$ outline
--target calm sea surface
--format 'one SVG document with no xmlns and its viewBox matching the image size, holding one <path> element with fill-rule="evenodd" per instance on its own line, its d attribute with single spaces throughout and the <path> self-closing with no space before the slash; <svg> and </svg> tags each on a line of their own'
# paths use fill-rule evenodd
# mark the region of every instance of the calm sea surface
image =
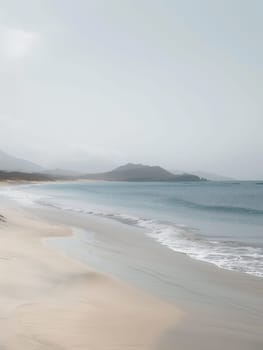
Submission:
<svg viewBox="0 0 263 350">
<path fill-rule="evenodd" d="M 186 183 L 138 183 L 116 182 L 89 182 L 85 183 L 73 183 L 33 185 L 5 188 L 1 190 L 1 193 L 30 205 L 53 206 L 62 210 L 75 211 L 108 217 L 134 225 L 145 228 L 148 235 L 160 243 L 167 246 L 174 251 L 186 253 L 192 258 L 212 263 L 222 268 L 248 273 L 263 278 L 263 185 L 253 182 L 228 183 L 218 182 Z"/>
</svg>

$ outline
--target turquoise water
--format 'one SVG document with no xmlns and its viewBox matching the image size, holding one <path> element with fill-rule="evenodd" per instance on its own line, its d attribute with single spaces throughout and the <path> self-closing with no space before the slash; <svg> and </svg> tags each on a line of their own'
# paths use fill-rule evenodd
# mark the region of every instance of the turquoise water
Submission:
<svg viewBox="0 0 263 350">
<path fill-rule="evenodd" d="M 88 182 L 86 183 L 71 183 L 24 186 L 4 190 L 8 195 L 29 205 L 53 206 L 62 210 L 77 211 L 94 215 L 105 216 L 134 225 L 145 228 L 147 234 L 160 243 L 175 251 L 187 254 L 192 258 L 212 263 L 222 268 L 248 273 L 263 278 L 263 185 L 253 182 L 228 183 L 218 182 L 186 183 L 138 183 L 116 182 Z"/>
</svg>

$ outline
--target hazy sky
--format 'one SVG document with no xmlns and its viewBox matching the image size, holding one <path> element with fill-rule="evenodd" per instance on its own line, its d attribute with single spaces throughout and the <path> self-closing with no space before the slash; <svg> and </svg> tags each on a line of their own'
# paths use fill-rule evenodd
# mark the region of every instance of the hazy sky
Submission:
<svg viewBox="0 0 263 350">
<path fill-rule="evenodd" d="M 72 166 L 71 161 L 84 164 L 88 170 L 95 171 L 128 161 L 162 165 L 169 169 L 197 170 L 210 171 L 242 178 L 263 178 L 263 0 L 68 0 L 0 0 L 0 149 L 18 156 L 46 165 Z"/>
</svg>

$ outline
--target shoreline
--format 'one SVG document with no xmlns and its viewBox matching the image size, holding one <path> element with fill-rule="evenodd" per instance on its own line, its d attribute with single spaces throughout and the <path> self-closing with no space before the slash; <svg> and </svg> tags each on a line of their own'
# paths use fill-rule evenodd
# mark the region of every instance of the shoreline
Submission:
<svg viewBox="0 0 263 350">
<path fill-rule="evenodd" d="M 88 236 L 76 242 L 74 236 L 64 240 L 57 240 L 58 245 L 52 246 L 98 270 L 114 276 L 147 292 L 169 302 L 182 309 L 185 314 L 185 321 L 181 323 L 177 329 L 172 331 L 169 336 L 174 342 L 179 342 L 182 348 L 191 349 L 199 348 L 206 349 L 217 349 L 214 343 L 218 342 L 218 350 L 223 345 L 227 348 L 239 350 L 244 349 L 253 349 L 260 350 L 263 345 L 262 327 L 263 319 L 262 295 L 263 289 L 263 280 L 257 277 L 233 271 L 224 270 L 210 264 L 192 259 L 184 254 L 174 252 L 150 238 L 142 234 L 142 230 L 107 218 L 99 218 L 77 213 L 71 214 L 54 209 L 50 210 L 33 211 L 38 215 L 54 222 L 63 222 L 72 227 L 79 227 L 82 235 L 86 233 L 96 235 L 90 240 Z M 73 246 L 75 242 L 75 249 L 67 251 L 68 246 Z M 209 328 L 210 341 L 206 334 Z M 65 245 L 66 240 L 70 245 Z M 84 239 L 88 239 L 87 244 Z"/>
<path fill-rule="evenodd" d="M 207 349 L 222 349 L 222 344 L 226 349 L 245 350 L 250 349 L 261 350 L 263 346 L 262 326 L 263 320 L 263 309 L 262 302 L 263 280 L 254 276 L 218 268 L 214 265 L 192 259 L 184 254 L 175 252 L 144 235 L 141 229 L 106 218 L 102 218 L 76 213 L 67 213 L 54 209 L 36 209 L 32 211 L 39 217 L 54 223 L 61 222 L 76 229 L 77 235 L 63 239 L 54 239 L 57 244 L 51 243 L 53 247 L 99 271 L 116 277 L 143 290 L 149 294 L 171 303 L 184 312 L 185 316 L 175 329 L 166 332 L 160 349 L 176 349 L 176 345 L 171 348 L 166 344 L 169 338 L 171 344 L 180 344 L 177 348 L 194 349 L 198 348 Z M 79 239 L 78 235 L 85 235 Z"/>
<path fill-rule="evenodd" d="M 71 229 L 64 225 L 56 225 L 42 221 L 20 208 L 15 210 L 1 210 L 8 221 L 0 225 L 1 256 L 0 266 L 1 308 L 0 322 L 2 333 L 0 337 L 0 347 L 4 349 L 88 349 L 156 349 L 164 332 L 168 329 L 175 327 L 183 316 L 182 312 L 173 305 L 166 302 L 108 275 L 100 273 L 79 262 L 44 245 L 41 240 L 48 237 L 71 237 Z"/>
<path fill-rule="evenodd" d="M 89 298 L 90 278 L 91 273 L 93 290 L 106 311 L 108 323 L 118 309 L 118 324 L 115 330 L 114 349 L 142 349 L 167 350 L 222 349 L 222 344 L 226 349 L 237 350 L 261 350 L 263 346 L 262 326 L 263 320 L 263 310 L 262 301 L 263 279 L 249 275 L 221 269 L 211 264 L 193 259 L 182 253 L 175 252 L 144 235 L 142 229 L 110 219 L 85 214 L 64 212 L 54 208 L 25 208 L 9 200 L 0 207 L 15 206 L 15 211 L 0 210 L 8 219 L 7 226 L 0 224 L 0 232 L 16 219 L 18 211 L 20 218 L 15 226 L 14 245 L 21 255 L 19 244 L 22 230 L 23 246 L 25 241 L 32 248 L 22 253 L 23 259 L 15 263 L 23 263 L 15 268 L 28 268 L 28 259 L 34 258 L 37 268 L 34 267 L 33 277 L 34 288 L 41 292 L 45 283 L 55 282 L 56 293 L 46 299 L 39 295 L 32 299 L 30 287 L 24 293 L 27 297 L 24 303 L 16 305 L 15 309 L 23 309 L 25 304 L 35 305 L 33 318 L 24 322 L 41 323 L 37 331 L 46 339 L 41 346 L 46 342 L 50 345 L 38 349 L 76 349 L 73 344 L 67 347 L 58 329 L 56 335 L 44 333 L 49 326 L 46 319 L 54 317 L 55 327 L 65 320 L 53 315 L 59 300 L 59 310 L 67 316 L 73 314 L 81 318 L 83 302 L 75 304 L 76 300 Z M 97 326 L 97 338 L 82 338 L 84 343 L 78 349 L 86 349 L 87 344 L 93 349 L 106 349 L 111 340 L 101 345 L 101 336 L 107 328 L 100 328 L 102 315 L 94 309 L 92 315 L 92 319 L 99 319 Z M 21 323 L 16 314 L 7 317 L 2 312 L 2 318 L 8 319 L 8 326 L 15 330 Z M 73 324 L 66 324 L 66 332 L 73 342 L 79 342 L 76 338 L 77 331 Z M 0 336 L 0 345 L 5 349 L 30 349 L 31 343 L 26 343 L 24 348 L 16 343 L 9 348 Z M 81 289 L 78 279 L 69 274 L 70 285 L 61 282 L 70 269 L 74 270 L 73 275 L 81 275 Z M 130 330 L 137 326 L 140 322 L 139 333 L 142 340 L 134 345 L 133 338 L 139 338 L 136 334 L 130 335 Z M 6 263 L 6 238 L 1 235 L 3 256 L 2 261 Z M 26 281 L 12 279 L 12 289 L 21 289 L 21 285 Z M 0 274 L 0 285 L 7 289 L 6 282 L 10 277 L 6 274 Z M 116 345 L 120 339 L 120 332 L 130 339 L 130 343 Z M 123 324 L 123 313 L 131 313 L 129 326 Z M 84 316 L 89 329 L 93 328 L 88 309 Z M 43 274 L 43 266 L 48 266 L 49 274 Z M 135 316 L 127 306 L 131 304 L 136 312 Z M 2 299 L 2 304 L 11 305 L 9 300 Z M 40 302 L 44 305 L 40 313 L 37 306 Z M 9 330 L 9 336 L 15 341 L 16 336 Z M 52 307 L 47 315 L 45 309 L 51 303 Z M 41 345 L 34 340 L 34 350 Z M 113 309 L 110 307 L 114 299 L 118 296 Z M 0 321 L 5 330 L 7 326 L 4 321 Z M 82 268 L 75 270 L 71 264 Z M 151 322 L 153 332 L 148 332 Z M 57 341 L 64 346 L 57 348 Z M 26 216 L 29 225 L 24 225 Z M 75 248 L 67 252 L 67 247 Z M 101 282 L 93 285 L 94 280 Z M 7 231 L 9 236 L 13 229 Z M 72 307 L 72 297 L 75 303 Z M 52 262 L 48 261 L 52 255 Z M 94 237 L 89 239 L 91 233 Z M 54 269 L 57 274 L 53 276 Z M 30 329 L 26 333 L 34 331 Z"/>
<path fill-rule="evenodd" d="M 164 221 L 155 219 L 154 213 L 151 215 L 130 214 L 119 209 L 112 211 L 110 206 L 104 210 L 100 208 L 98 213 L 96 213 L 96 204 L 95 208 L 89 203 L 90 212 L 99 217 L 109 217 L 122 222 L 146 229 L 146 234 L 153 237 L 161 244 L 168 247 L 175 252 L 185 254 L 192 259 L 214 265 L 220 268 L 231 271 L 239 272 L 254 276 L 263 278 L 262 264 L 260 264 L 260 256 L 263 257 L 262 244 L 256 245 L 254 240 L 261 232 L 258 223 L 255 223 L 251 230 L 252 237 L 250 241 L 244 240 L 234 236 L 229 239 L 228 235 L 220 229 L 222 220 L 217 222 L 213 225 L 209 221 L 196 219 L 191 219 L 191 213 L 186 217 L 179 215 L 174 223 L 173 218 Z M 24 200 L 30 203 L 38 202 L 38 194 L 34 195 L 30 198 L 30 188 L 27 195 L 27 186 L 34 188 L 38 191 L 37 187 L 40 186 L 40 204 L 41 202 L 41 188 L 45 190 L 46 185 L 52 185 L 47 190 L 52 192 L 53 185 L 75 185 L 79 182 L 73 181 L 49 183 L 22 183 L 8 186 L 11 190 L 16 188 L 14 198 L 11 191 L 10 196 L 12 200 L 22 199 L 22 205 L 26 204 Z M 50 207 L 68 211 L 70 216 L 70 211 L 74 211 L 87 213 L 87 210 L 83 209 L 81 205 L 74 208 L 74 202 L 71 209 L 64 208 L 58 204 L 53 206 L 51 201 Z M 238 228 L 242 231 L 240 236 L 244 238 L 243 228 Z M 230 233 L 232 229 L 237 232 L 237 227 L 230 227 Z M 43 207 L 49 206 L 44 199 Z M 172 239 L 175 234 L 176 240 Z M 210 231 L 214 233 L 211 236 Z M 191 232 L 193 230 L 193 238 Z M 21 190 L 21 195 L 18 194 Z M 184 223 L 181 226 L 180 222 Z M 227 230 L 227 227 L 222 228 Z"/>
</svg>

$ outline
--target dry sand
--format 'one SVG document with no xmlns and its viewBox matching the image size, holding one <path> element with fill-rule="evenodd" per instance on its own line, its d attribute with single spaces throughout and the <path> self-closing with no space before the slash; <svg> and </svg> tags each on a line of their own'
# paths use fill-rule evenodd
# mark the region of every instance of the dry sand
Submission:
<svg viewBox="0 0 263 350">
<path fill-rule="evenodd" d="M 155 349 L 165 331 L 175 327 L 183 318 L 183 313 L 174 306 L 123 283 L 118 280 L 90 269 L 84 265 L 46 246 L 41 241 L 44 237 L 71 235 L 70 228 L 45 223 L 21 210 L 0 211 L 6 218 L 7 222 L 0 222 L 0 350 L 20 350 L 60 350 L 65 349 L 76 350 L 87 349 L 96 350 Z"/>
</svg>

